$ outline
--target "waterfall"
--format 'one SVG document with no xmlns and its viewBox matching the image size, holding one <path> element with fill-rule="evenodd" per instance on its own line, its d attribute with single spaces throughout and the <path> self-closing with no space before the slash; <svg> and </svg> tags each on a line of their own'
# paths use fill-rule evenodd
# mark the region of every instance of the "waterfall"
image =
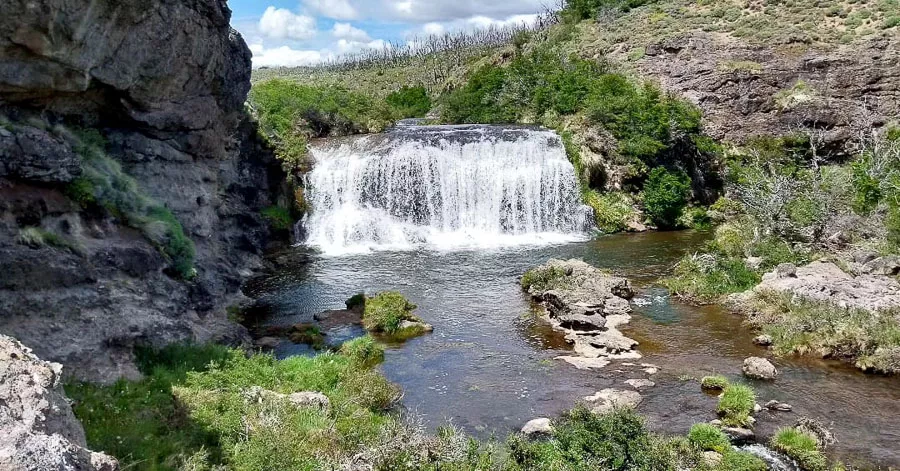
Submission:
<svg viewBox="0 0 900 471">
<path fill-rule="evenodd" d="M 303 225 L 307 244 L 332 254 L 383 249 L 400 250 L 425 246 L 440 249 L 500 246 L 562 242 L 583 238 L 590 226 L 591 210 L 582 204 L 573 167 L 567 159 L 561 139 L 555 133 L 536 127 L 480 126 L 400 126 L 385 134 L 326 140 L 310 146 L 315 167 L 306 176 L 308 201 L 312 210 Z"/>
</svg>

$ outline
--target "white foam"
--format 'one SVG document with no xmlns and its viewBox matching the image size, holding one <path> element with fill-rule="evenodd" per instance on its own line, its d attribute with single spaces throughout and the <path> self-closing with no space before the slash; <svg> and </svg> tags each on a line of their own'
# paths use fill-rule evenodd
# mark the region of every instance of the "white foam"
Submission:
<svg viewBox="0 0 900 471">
<path fill-rule="evenodd" d="M 566 157 L 560 138 L 550 131 L 516 129 L 515 138 L 485 131 L 486 127 L 449 132 L 446 127 L 417 139 L 416 134 L 409 131 L 379 139 L 366 138 L 350 140 L 340 145 L 312 148 L 315 167 L 307 176 L 308 198 L 313 211 L 304 223 L 308 244 L 330 255 L 386 250 L 410 250 L 424 247 L 437 250 L 450 250 L 564 243 L 585 238 L 591 212 L 580 200 L 573 167 Z"/>
</svg>

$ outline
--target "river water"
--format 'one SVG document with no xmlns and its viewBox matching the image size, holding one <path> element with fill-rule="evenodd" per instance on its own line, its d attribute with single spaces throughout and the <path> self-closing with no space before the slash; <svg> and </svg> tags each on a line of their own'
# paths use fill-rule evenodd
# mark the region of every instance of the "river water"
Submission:
<svg viewBox="0 0 900 471">
<path fill-rule="evenodd" d="M 703 393 L 695 379 L 714 372 L 741 381 L 740 366 L 746 356 L 768 356 L 768 352 L 752 344 L 752 334 L 737 317 L 714 306 L 696 307 L 675 302 L 653 282 L 670 273 L 674 262 L 686 253 L 699 249 L 709 235 L 687 231 L 608 236 L 593 240 L 538 247 L 442 251 L 425 250 L 387 251 L 327 257 L 305 248 L 294 248 L 277 257 L 280 268 L 275 274 L 248 287 L 271 311 L 267 323 L 283 325 L 310 321 L 316 312 L 343 307 L 344 300 L 358 292 L 400 291 L 419 306 L 417 313 L 436 328 L 434 333 L 399 345 L 390 345 L 382 368 L 385 375 L 404 389 L 403 405 L 433 427 L 451 422 L 480 437 L 504 437 L 532 418 L 560 414 L 586 396 L 606 387 L 628 388 L 622 381 L 632 378 L 651 378 L 657 386 L 643 391 L 644 400 L 638 409 L 656 431 L 683 435 L 693 423 L 714 419 L 716 398 Z M 839 363 L 812 359 L 784 358 L 775 360 L 780 377 L 772 383 L 753 382 L 762 404 L 773 398 L 794 405 L 794 413 L 759 413 L 756 432 L 768 437 L 780 426 L 791 425 L 801 416 L 815 417 L 834 427 L 839 441 L 828 453 L 849 463 L 884 467 L 900 465 L 900 379 L 866 375 Z M 644 358 L 636 362 L 658 365 L 660 372 L 650 377 L 639 365 L 624 367 L 620 361 L 600 371 L 582 371 L 554 358 L 568 350 L 563 338 L 535 317 L 533 307 L 516 280 L 526 270 L 551 258 L 578 258 L 628 278 L 638 287 L 633 321 L 623 331 L 639 341 Z M 305 347 L 283 343 L 275 352 L 281 357 L 306 353 Z M 353 329 L 330 333 L 328 340 L 335 343 L 362 333 Z"/>
</svg>

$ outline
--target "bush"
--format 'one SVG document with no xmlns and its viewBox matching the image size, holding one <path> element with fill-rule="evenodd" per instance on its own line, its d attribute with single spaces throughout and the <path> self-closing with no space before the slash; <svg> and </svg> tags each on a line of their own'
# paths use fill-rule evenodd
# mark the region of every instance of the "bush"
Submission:
<svg viewBox="0 0 900 471">
<path fill-rule="evenodd" d="M 696 424 L 691 427 L 688 437 L 689 441 L 697 447 L 703 450 L 715 451 L 724 454 L 732 449 L 730 439 L 717 427 L 710 424 Z"/>
<path fill-rule="evenodd" d="M 483 67 L 472 74 L 464 86 L 451 92 L 444 97 L 444 103 L 442 119 L 447 122 L 460 124 L 465 123 L 511 123 L 517 121 L 517 112 L 515 108 L 503 102 L 501 94 L 506 78 L 506 72 L 500 67 L 490 65 Z"/>
<path fill-rule="evenodd" d="M 669 441 L 652 435 L 647 429 L 642 418 L 630 410 L 616 410 L 607 414 L 598 415 L 583 407 L 576 407 L 554 425 L 554 433 L 549 441 L 531 441 L 519 436 L 512 437 L 507 444 L 511 459 L 520 470 L 553 470 L 557 469 L 576 470 L 631 470 L 635 469 L 658 470 L 670 470 L 688 468 L 682 464 L 692 459 L 690 452 L 682 449 L 677 441 Z"/>
<path fill-rule="evenodd" d="M 664 279 L 660 282 L 674 294 L 682 298 L 693 302 L 704 303 L 715 302 L 725 295 L 742 292 L 754 287 L 761 281 L 761 277 L 747 266 L 743 260 L 716 256 L 708 254 L 701 255 L 693 254 L 686 257 L 679 261 L 672 276 Z"/>
<path fill-rule="evenodd" d="M 756 395 L 752 388 L 746 385 L 740 384 L 733 384 L 726 387 L 718 403 L 717 410 L 725 424 L 731 426 L 745 426 L 749 424 L 749 417 L 755 406 L 756 402 Z"/>
<path fill-rule="evenodd" d="M 292 228 L 294 221 L 289 210 L 278 206 L 272 206 L 266 208 L 261 211 L 261 215 L 265 218 L 273 229 L 281 231 L 289 230 Z"/>
<path fill-rule="evenodd" d="M 425 87 L 421 86 L 412 87 L 404 86 L 398 90 L 389 94 L 386 98 L 387 104 L 394 108 L 396 115 L 401 118 L 410 118 L 423 117 L 431 110 L 432 104 Z"/>
<path fill-rule="evenodd" d="M 788 427 L 777 430 L 778 431 L 771 441 L 772 447 L 798 462 L 802 468 L 807 471 L 825 471 L 829 469 L 827 458 L 821 453 L 817 439 L 812 435 L 792 427 Z"/>
<path fill-rule="evenodd" d="M 563 14 L 567 17 L 573 20 L 590 19 L 597 15 L 601 9 L 613 9 L 623 11 L 627 11 L 633 8 L 652 3 L 657 0 L 565 0 Z"/>
<path fill-rule="evenodd" d="M 648 179 L 644 186 L 643 195 L 645 210 L 652 221 L 661 228 L 672 228 L 677 227 L 677 222 L 687 204 L 691 186 L 690 178 L 683 172 L 671 172 L 660 166 L 652 170 Z"/>
<path fill-rule="evenodd" d="M 344 343 L 340 349 L 340 353 L 357 363 L 366 366 L 372 366 L 383 361 L 384 355 L 384 348 L 371 337 L 367 335 Z"/>
<path fill-rule="evenodd" d="M 702 207 L 692 207 L 683 211 L 677 222 L 677 227 L 685 227 L 698 230 L 704 230 L 712 228 L 712 221 L 706 209 Z"/>
<path fill-rule="evenodd" d="M 16 238 L 17 244 L 25 245 L 31 248 L 39 248 L 47 246 L 59 248 L 71 248 L 72 244 L 60 236 L 54 233 L 38 227 L 27 227 L 20 230 Z"/>
<path fill-rule="evenodd" d="M 723 471 L 765 471 L 769 468 L 763 460 L 756 456 L 746 452 L 732 451 L 724 454 L 722 462 L 719 465 L 718 470 Z"/>
<path fill-rule="evenodd" d="M 715 375 L 713 376 L 706 376 L 701 379 L 701 386 L 703 389 L 714 390 L 723 390 L 728 387 L 730 383 L 726 377 L 719 375 Z"/>
<path fill-rule="evenodd" d="M 588 190 L 585 201 L 593 210 L 595 222 L 598 229 L 602 232 L 608 234 L 619 232 L 626 230 L 629 222 L 635 219 L 636 213 L 631 203 L 630 198 L 621 192 L 599 193 L 594 190 Z"/>
<path fill-rule="evenodd" d="M 366 297 L 364 293 L 357 293 L 349 298 L 345 301 L 346 309 L 349 310 L 364 309 L 366 302 Z"/>
<path fill-rule="evenodd" d="M 561 268 L 553 266 L 547 267 L 542 266 L 527 271 L 520 280 L 520 284 L 525 291 L 533 290 L 537 292 L 541 292 L 553 289 L 567 276 L 565 271 Z"/>
<path fill-rule="evenodd" d="M 397 292 L 384 292 L 366 300 L 363 317 L 363 323 L 366 329 L 372 332 L 377 332 L 389 334 L 398 334 L 402 321 L 423 322 L 411 312 L 417 307 L 408 301 L 403 295 Z"/>
</svg>

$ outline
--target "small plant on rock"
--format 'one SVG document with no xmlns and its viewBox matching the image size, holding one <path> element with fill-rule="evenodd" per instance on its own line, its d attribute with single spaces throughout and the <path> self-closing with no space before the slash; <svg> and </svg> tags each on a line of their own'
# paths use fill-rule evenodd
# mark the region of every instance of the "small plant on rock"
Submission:
<svg viewBox="0 0 900 471">
<path fill-rule="evenodd" d="M 750 424 L 750 415 L 753 410 L 756 403 L 756 395 L 752 388 L 746 385 L 740 384 L 734 384 L 726 387 L 718 403 L 717 410 L 725 424 L 731 426 L 746 426 Z"/>
<path fill-rule="evenodd" d="M 706 376 L 701 379 L 701 387 L 706 390 L 723 390 L 727 388 L 730 384 L 728 380 L 724 376 L 718 375 L 714 375 L 712 376 Z"/>
<path fill-rule="evenodd" d="M 725 453 L 731 449 L 731 443 L 729 439 L 719 428 L 709 424 L 695 424 L 690 430 L 688 437 L 689 441 L 694 445 L 703 450 L 715 451 L 719 453 Z"/>
<path fill-rule="evenodd" d="M 557 267 L 537 267 L 526 272 L 520 280 L 521 285 L 524 290 L 545 291 L 554 288 L 563 279 L 567 276 L 564 269 Z"/>
<path fill-rule="evenodd" d="M 372 332 L 391 334 L 400 334 L 409 335 L 413 332 L 406 332 L 403 328 L 404 320 L 424 325 L 421 319 L 412 313 L 417 307 L 408 301 L 403 295 L 397 292 L 384 292 L 366 300 L 363 317 L 363 323 L 366 329 Z"/>
<path fill-rule="evenodd" d="M 772 439 L 771 442 L 772 447 L 790 457 L 798 462 L 804 470 L 811 471 L 824 471 L 828 469 L 828 463 L 826 458 L 819 449 L 819 444 L 816 438 L 809 433 L 800 430 L 794 427 L 781 428 Z"/>
</svg>

